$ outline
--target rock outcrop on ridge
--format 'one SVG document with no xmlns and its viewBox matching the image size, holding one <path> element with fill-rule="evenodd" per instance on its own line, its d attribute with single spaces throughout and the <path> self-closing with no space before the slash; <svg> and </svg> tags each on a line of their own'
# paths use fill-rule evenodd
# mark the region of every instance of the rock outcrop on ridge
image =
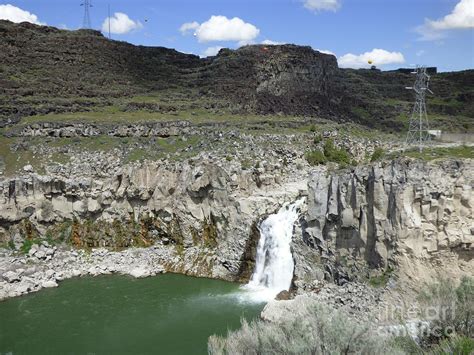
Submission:
<svg viewBox="0 0 474 355">
<path fill-rule="evenodd" d="M 135 111 L 175 113 L 198 109 L 225 114 L 243 114 L 286 115 L 324 118 L 339 122 L 350 121 L 391 131 L 401 130 L 404 126 L 403 115 L 410 114 L 413 98 L 405 87 L 412 84 L 412 75 L 399 72 L 384 72 L 369 70 L 351 70 L 339 68 L 335 56 L 319 52 L 307 46 L 287 45 L 249 45 L 236 50 L 222 49 L 216 56 L 204 58 L 161 47 L 144 47 L 107 39 L 100 32 L 89 30 L 69 31 L 26 23 L 16 24 L 0 19 L 0 127 L 11 125 L 28 116 L 101 110 L 106 107 L 128 112 Z M 452 130 L 472 131 L 474 112 L 472 96 L 474 70 L 453 73 L 441 73 L 433 76 L 432 87 L 438 98 L 429 103 L 429 110 L 444 116 L 437 119 Z M 152 95 L 156 100 L 152 102 L 142 97 Z M 457 118 L 449 121 L 446 116 Z"/>
</svg>

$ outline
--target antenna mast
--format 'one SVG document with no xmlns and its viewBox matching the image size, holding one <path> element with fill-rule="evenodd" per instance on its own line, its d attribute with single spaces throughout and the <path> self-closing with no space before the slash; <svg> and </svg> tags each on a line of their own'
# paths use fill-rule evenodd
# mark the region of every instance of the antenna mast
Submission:
<svg viewBox="0 0 474 355">
<path fill-rule="evenodd" d="M 416 71 L 412 72 L 416 75 L 416 80 L 413 87 L 406 87 L 406 89 L 413 90 L 416 96 L 416 100 L 412 114 L 410 119 L 409 128 L 406 140 L 406 146 L 414 145 L 418 145 L 420 152 L 422 152 L 424 144 L 430 140 L 429 127 L 426 105 L 426 91 L 432 92 L 429 88 L 430 77 L 427 73 L 426 66 L 417 66 Z"/>
<path fill-rule="evenodd" d="M 92 8 L 91 0 L 84 0 L 84 2 L 80 5 L 84 7 L 84 13 L 83 24 L 82 28 L 86 29 L 90 29 L 91 28 L 90 11 L 91 6 Z"/>
<path fill-rule="evenodd" d="M 110 4 L 108 4 L 108 29 L 109 39 L 111 39 L 111 17 L 110 8 Z"/>
</svg>

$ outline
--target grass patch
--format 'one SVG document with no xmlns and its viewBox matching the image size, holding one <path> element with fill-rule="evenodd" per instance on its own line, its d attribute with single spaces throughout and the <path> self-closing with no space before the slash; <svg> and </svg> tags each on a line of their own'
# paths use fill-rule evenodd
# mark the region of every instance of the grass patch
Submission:
<svg viewBox="0 0 474 355">
<path fill-rule="evenodd" d="M 374 162 L 380 160 L 385 156 L 385 152 L 382 148 L 378 147 L 376 147 L 370 159 L 371 162 Z"/>
<path fill-rule="evenodd" d="M 361 118 L 368 120 L 372 117 L 370 113 L 368 111 L 361 107 L 353 107 L 351 111 L 352 111 L 352 113 Z"/>
<path fill-rule="evenodd" d="M 40 244 L 41 241 L 40 240 L 32 239 L 25 239 L 21 247 L 20 248 L 20 252 L 27 255 L 33 245 L 36 244 Z"/>
<path fill-rule="evenodd" d="M 202 108 L 187 108 L 178 110 L 175 112 L 152 112 L 144 110 L 125 112 L 118 106 L 108 106 L 95 109 L 96 111 L 53 114 L 29 116 L 22 119 L 21 125 L 26 125 L 43 122 L 80 123 L 103 124 L 124 124 L 141 123 L 168 122 L 180 120 L 184 120 L 195 123 L 205 123 L 222 122 L 230 123 L 234 122 L 245 123 L 257 123 L 263 120 L 267 120 L 276 122 L 281 121 L 285 122 L 290 121 L 301 121 L 301 117 L 272 115 L 266 116 L 251 114 L 234 114 L 214 111 Z"/>
<path fill-rule="evenodd" d="M 467 337 L 456 337 L 450 338 L 444 340 L 439 344 L 431 349 L 430 354 L 435 355 L 444 355 L 448 354 L 465 355 L 470 355 L 474 354 L 474 339 Z"/>
<path fill-rule="evenodd" d="M 389 268 L 382 273 L 382 274 L 375 276 L 370 277 L 369 280 L 369 284 L 373 287 L 377 288 L 384 287 L 386 286 L 390 278 L 393 273 L 393 269 Z"/>
<path fill-rule="evenodd" d="M 408 150 L 403 153 L 398 153 L 389 155 L 393 158 L 401 154 L 412 158 L 419 159 L 427 161 L 438 159 L 455 158 L 462 159 L 474 159 L 474 147 L 468 146 L 462 145 L 464 146 L 452 147 L 445 147 L 424 148 L 422 152 L 417 149 Z"/>
<path fill-rule="evenodd" d="M 34 169 L 39 169 L 41 166 L 41 160 L 34 156 L 32 152 L 19 146 L 17 148 L 14 152 L 12 149 L 13 145 L 18 141 L 13 138 L 7 138 L 0 135 L 0 168 L 3 168 L 4 176 L 10 176 L 14 174 L 25 166 L 28 165 L 32 165 Z"/>
</svg>

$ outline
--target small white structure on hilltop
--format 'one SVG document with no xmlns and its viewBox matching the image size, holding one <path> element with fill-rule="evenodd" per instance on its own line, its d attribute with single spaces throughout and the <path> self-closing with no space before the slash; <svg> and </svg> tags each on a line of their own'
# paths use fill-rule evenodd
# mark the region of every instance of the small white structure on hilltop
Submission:
<svg viewBox="0 0 474 355">
<path fill-rule="evenodd" d="M 442 132 L 441 130 L 428 130 L 428 133 L 431 137 L 436 138 L 441 138 Z"/>
</svg>

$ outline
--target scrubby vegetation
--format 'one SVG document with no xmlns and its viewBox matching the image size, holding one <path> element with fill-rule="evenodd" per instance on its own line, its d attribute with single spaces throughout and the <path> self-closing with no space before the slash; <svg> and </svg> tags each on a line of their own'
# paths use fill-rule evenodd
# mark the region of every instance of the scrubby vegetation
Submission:
<svg viewBox="0 0 474 355">
<path fill-rule="evenodd" d="M 368 325 L 357 323 L 349 319 L 343 314 L 318 303 L 310 303 L 306 307 L 302 307 L 294 317 L 286 318 L 278 323 L 266 322 L 259 320 L 249 323 L 243 320 L 241 330 L 229 333 L 227 338 L 215 336 L 210 337 L 208 345 L 210 354 L 355 354 L 376 354 L 389 351 L 397 353 L 395 347 L 391 348 L 388 341 L 371 330 Z"/>
<path fill-rule="evenodd" d="M 407 156 L 428 161 L 436 159 L 447 158 L 474 158 L 474 146 L 469 146 L 464 145 L 462 146 L 452 147 L 446 148 L 440 147 L 426 148 L 421 152 L 417 149 L 410 150 L 403 153 Z"/>
<path fill-rule="evenodd" d="M 351 161 L 350 155 L 346 150 L 337 148 L 334 144 L 333 139 L 325 139 L 323 147 L 323 151 L 319 150 L 314 150 L 306 153 L 305 156 L 306 159 L 310 165 L 318 165 L 325 164 L 328 162 L 333 162 L 338 164 L 344 166 L 350 165 Z"/>
<path fill-rule="evenodd" d="M 443 279 L 438 283 L 430 285 L 420 294 L 420 301 L 423 306 L 422 312 L 429 310 L 438 310 L 439 314 L 433 322 L 433 326 L 439 329 L 437 336 L 440 339 L 453 335 L 464 336 L 474 338 L 474 278 L 463 277 L 460 284 L 457 288 L 451 279 Z"/>
<path fill-rule="evenodd" d="M 382 148 L 378 147 L 374 150 L 374 151 L 370 159 L 371 162 L 374 162 L 379 160 L 383 158 L 385 154 L 385 152 Z"/>
<path fill-rule="evenodd" d="M 327 161 L 327 159 L 323 152 L 318 150 L 316 150 L 314 151 L 306 152 L 305 157 L 309 164 L 313 166 L 317 165 L 321 165 L 326 163 Z"/>
<path fill-rule="evenodd" d="M 474 341 L 472 338 L 464 337 L 451 337 L 453 338 L 448 338 L 444 340 L 430 350 L 430 353 L 434 355 L 444 355 L 448 354 L 465 355 L 470 355 L 474 353 Z"/>
<path fill-rule="evenodd" d="M 458 287 L 450 279 L 443 279 L 438 283 L 427 286 L 420 294 L 421 313 L 419 318 L 424 319 L 427 309 L 438 311 L 437 318 L 431 322 L 429 334 L 422 334 L 419 344 L 409 337 L 384 337 L 375 331 L 367 324 L 355 321 L 340 311 L 336 311 L 315 301 L 304 302 L 297 310 L 276 322 L 257 320 L 250 323 L 242 320 L 242 329 L 228 333 L 227 337 L 213 336 L 209 338 L 208 347 L 210 354 L 376 354 L 380 353 L 393 354 L 448 354 L 471 355 L 474 350 L 474 278 L 464 277 Z"/>
<path fill-rule="evenodd" d="M 409 337 L 398 337 L 393 340 L 394 344 L 408 354 L 432 354 L 436 355 L 447 354 L 469 355 L 474 352 L 474 279 L 469 277 L 464 277 L 458 286 L 450 279 L 445 278 L 436 283 L 428 285 L 422 290 L 419 296 L 420 307 L 420 319 L 430 318 L 430 327 L 429 332 L 422 334 L 419 344 Z"/>
<path fill-rule="evenodd" d="M 373 276 L 369 278 L 369 284 L 374 287 L 385 287 L 387 284 L 393 272 L 393 268 L 388 268 L 388 269 L 384 271 L 381 274 Z"/>
</svg>

